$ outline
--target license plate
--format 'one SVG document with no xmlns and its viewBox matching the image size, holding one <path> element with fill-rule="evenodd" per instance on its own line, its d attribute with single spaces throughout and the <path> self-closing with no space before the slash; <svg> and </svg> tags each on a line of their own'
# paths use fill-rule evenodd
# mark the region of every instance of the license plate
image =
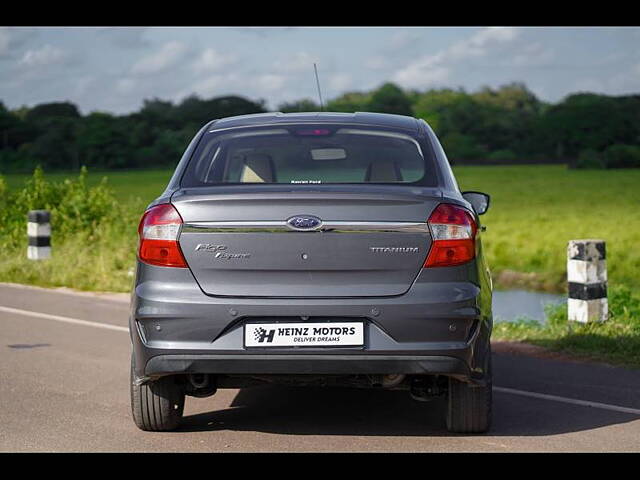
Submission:
<svg viewBox="0 0 640 480">
<path fill-rule="evenodd" d="M 248 324 L 244 325 L 245 341 L 245 347 L 284 347 L 307 346 L 362 346 L 364 342 L 364 322 L 340 322 L 306 323 L 270 323 Z"/>
</svg>

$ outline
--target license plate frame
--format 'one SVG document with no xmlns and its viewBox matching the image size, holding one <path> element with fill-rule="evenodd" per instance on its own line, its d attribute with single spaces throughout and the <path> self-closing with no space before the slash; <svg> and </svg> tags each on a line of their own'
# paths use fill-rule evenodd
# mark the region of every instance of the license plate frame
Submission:
<svg viewBox="0 0 640 480">
<path fill-rule="evenodd" d="M 343 347 L 364 348 L 365 321 L 341 321 L 339 322 L 248 322 L 243 327 L 243 342 L 244 348 L 286 348 L 305 347 L 320 348 Z"/>
</svg>

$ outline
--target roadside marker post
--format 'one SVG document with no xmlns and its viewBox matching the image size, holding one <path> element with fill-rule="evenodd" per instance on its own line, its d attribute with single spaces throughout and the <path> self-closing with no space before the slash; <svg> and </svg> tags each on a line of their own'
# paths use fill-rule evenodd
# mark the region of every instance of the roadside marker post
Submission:
<svg viewBox="0 0 640 480">
<path fill-rule="evenodd" d="M 607 282 L 606 256 L 605 241 L 597 239 L 587 239 L 585 240 L 570 240 L 568 244 L 567 278 L 568 282 L 568 320 L 583 323 L 607 321 L 608 315 Z"/>
<path fill-rule="evenodd" d="M 46 210 L 31 210 L 28 214 L 28 222 L 27 227 L 28 241 L 27 258 L 31 260 L 39 260 L 51 258 L 51 246 L 50 239 L 51 235 L 50 216 L 50 212 Z"/>
</svg>

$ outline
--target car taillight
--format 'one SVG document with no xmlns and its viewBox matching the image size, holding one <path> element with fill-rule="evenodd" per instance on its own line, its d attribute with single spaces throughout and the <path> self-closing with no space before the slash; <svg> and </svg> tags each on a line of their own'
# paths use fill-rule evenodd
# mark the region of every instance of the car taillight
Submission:
<svg viewBox="0 0 640 480">
<path fill-rule="evenodd" d="M 187 266 L 177 240 L 182 223 L 182 219 L 176 209 L 170 204 L 159 204 L 148 209 L 144 214 L 140 222 L 138 230 L 140 240 L 138 256 L 141 261 L 152 265 L 170 267 L 177 267 L 186 268 Z"/>
<path fill-rule="evenodd" d="M 435 267 L 461 265 L 475 258 L 475 238 L 477 227 L 474 217 L 467 209 L 451 204 L 440 204 L 432 213 L 428 221 L 433 237 L 432 246 L 423 267 Z"/>
</svg>

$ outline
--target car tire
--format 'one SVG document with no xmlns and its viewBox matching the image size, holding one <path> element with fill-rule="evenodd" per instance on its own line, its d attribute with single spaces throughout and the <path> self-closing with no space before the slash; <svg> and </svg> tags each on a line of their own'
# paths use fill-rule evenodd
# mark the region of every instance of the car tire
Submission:
<svg viewBox="0 0 640 480">
<path fill-rule="evenodd" d="M 491 350 L 489 349 L 487 356 L 488 357 L 485 381 L 484 386 L 476 386 L 451 378 L 449 380 L 447 415 L 447 428 L 450 432 L 461 433 L 484 433 L 488 431 L 491 425 L 492 415 L 492 373 Z"/>
<path fill-rule="evenodd" d="M 137 427 L 144 431 L 173 431 L 179 426 L 183 414 L 185 395 L 183 387 L 176 382 L 176 376 L 167 376 L 146 384 L 138 385 L 134 382 L 133 358 L 132 357 L 130 383 L 131 408 L 134 421 Z"/>
</svg>

